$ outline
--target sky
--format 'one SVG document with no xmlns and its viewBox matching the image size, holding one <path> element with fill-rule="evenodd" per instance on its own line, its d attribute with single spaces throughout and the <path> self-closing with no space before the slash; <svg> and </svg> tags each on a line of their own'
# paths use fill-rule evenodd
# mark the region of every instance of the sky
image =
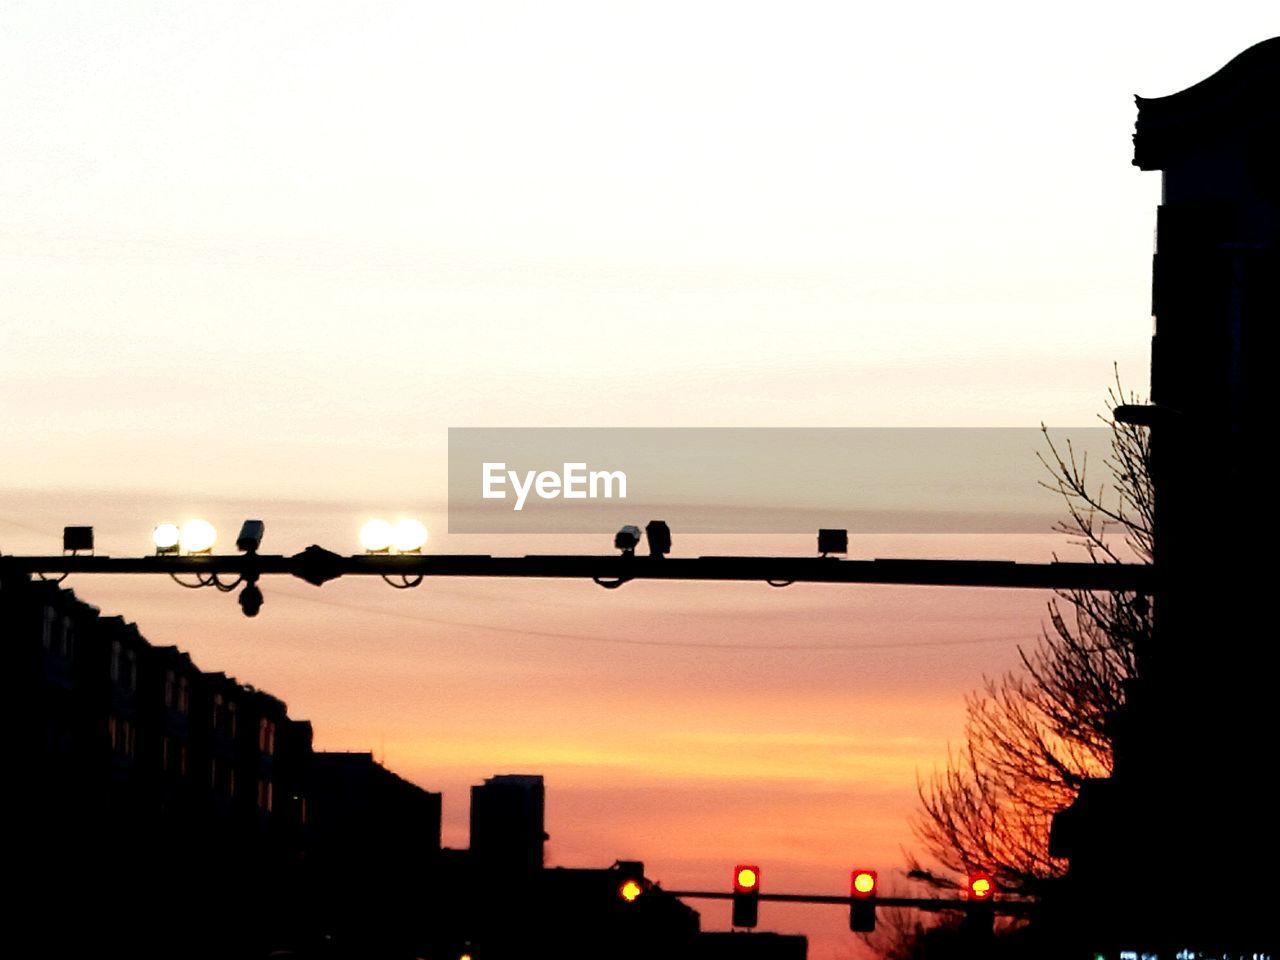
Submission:
<svg viewBox="0 0 1280 960">
<path fill-rule="evenodd" d="M 0 550 L 53 553 L 63 523 L 95 523 L 102 553 L 145 553 L 153 522 L 206 515 L 228 535 L 249 515 L 267 521 L 266 550 L 292 552 L 314 542 L 347 552 L 368 515 L 410 513 L 429 523 L 432 551 L 502 553 L 609 550 L 591 537 L 451 537 L 444 524 L 447 428 L 469 426 L 1074 426 L 1094 424 L 1115 368 L 1128 389 L 1146 389 L 1151 245 L 1160 180 L 1130 166 L 1134 96 L 1180 91 L 1278 30 L 1274 3 L 883 4 L 787 3 L 37 3 L 9 0 L 0 23 Z M 841 893 L 852 861 L 893 871 L 911 848 L 916 785 L 962 736 L 963 694 L 1014 662 L 1045 621 L 1044 594 L 972 590 L 639 584 L 606 593 L 589 584 L 458 580 L 395 594 L 379 583 L 266 583 L 263 615 L 246 621 L 230 599 L 135 578 L 70 579 L 79 596 L 287 701 L 327 749 L 371 749 L 392 768 L 445 796 L 445 842 L 465 845 L 466 786 L 498 772 L 545 774 L 552 863 L 588 866 L 634 856 L 669 886 L 725 885 L 733 862 L 760 861 L 768 888 Z M 851 555 L 1043 558 L 1067 549 L 1054 535 L 863 537 L 853 531 Z M 816 959 L 856 955 L 842 915 L 765 905 L 762 925 L 812 934 Z M 680 538 L 674 552 L 812 552 L 811 537 Z M 724 929 L 728 916 L 711 905 L 703 926 Z"/>
</svg>

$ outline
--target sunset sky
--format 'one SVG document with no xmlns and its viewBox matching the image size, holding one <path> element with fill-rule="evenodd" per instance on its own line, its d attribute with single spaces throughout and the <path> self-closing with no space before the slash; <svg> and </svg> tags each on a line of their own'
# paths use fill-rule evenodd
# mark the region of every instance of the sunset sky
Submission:
<svg viewBox="0 0 1280 960">
<path fill-rule="evenodd" d="M 918 4 L 229 2 L 5 3 L 0 26 L 0 551 L 56 553 L 63 523 L 94 523 L 101 553 L 144 554 L 155 521 L 205 515 L 230 539 L 246 516 L 267 521 L 265 552 L 293 552 L 313 542 L 347 553 L 367 516 L 417 514 L 430 526 L 432 551 L 496 553 L 609 552 L 608 538 L 448 536 L 444 521 L 449 426 L 1081 426 L 1095 423 L 1116 363 L 1126 387 L 1146 389 L 1151 246 L 1160 179 L 1130 166 L 1135 93 L 1156 97 L 1187 87 L 1278 30 L 1271 0 L 1198 6 L 1148 2 Z M 1038 635 L 1047 596 L 1009 591 L 641 583 L 606 592 L 589 583 L 451 581 L 395 593 L 380 583 L 265 581 L 263 615 L 248 621 L 229 597 L 138 578 L 69 579 L 81 598 L 137 622 L 146 636 L 276 694 L 316 726 L 319 749 L 371 749 L 394 770 L 445 795 L 445 843 L 466 845 L 467 786 L 498 772 L 545 774 L 552 864 L 591 866 L 633 856 L 669 886 L 726 886 L 734 861 L 760 862 L 766 889 L 841 893 L 855 863 L 891 874 L 911 848 L 916 785 L 962 736 L 963 697 Z M 1045 558 L 1070 549 L 1048 532 L 1014 537 L 851 536 L 851 555 Z M 817 960 L 854 954 L 844 913 L 764 905 L 761 927 L 810 933 Z M 812 536 L 680 537 L 675 553 L 813 552 Z M 705 928 L 724 929 L 728 909 L 702 905 Z"/>
</svg>

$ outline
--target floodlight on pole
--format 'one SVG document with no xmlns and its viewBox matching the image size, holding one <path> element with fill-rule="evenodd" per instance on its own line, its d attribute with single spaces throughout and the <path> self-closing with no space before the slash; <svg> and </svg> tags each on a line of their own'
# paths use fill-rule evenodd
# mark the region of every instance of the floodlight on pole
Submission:
<svg viewBox="0 0 1280 960">
<path fill-rule="evenodd" d="M 164 555 L 177 554 L 179 549 L 180 531 L 177 525 L 171 522 L 162 522 L 153 529 L 153 542 L 157 555 Z"/>
<path fill-rule="evenodd" d="M 202 519 L 193 519 L 188 521 L 182 526 L 179 537 L 179 545 L 184 552 L 190 555 L 210 554 L 217 540 L 216 528 L 209 522 Z"/>
</svg>

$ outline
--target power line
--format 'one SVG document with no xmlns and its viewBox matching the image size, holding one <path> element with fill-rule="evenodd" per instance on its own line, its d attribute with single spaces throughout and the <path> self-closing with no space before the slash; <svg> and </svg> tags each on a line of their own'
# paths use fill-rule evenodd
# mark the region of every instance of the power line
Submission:
<svg viewBox="0 0 1280 960">
<path fill-rule="evenodd" d="M 434 617 L 337 600 L 276 591 L 276 595 L 302 601 L 383 616 L 448 627 L 472 629 L 523 637 L 633 646 L 721 650 L 798 651 L 822 651 L 855 652 L 863 650 L 925 648 L 977 645 L 1026 641 L 1030 638 L 1025 635 L 930 641 L 883 641 L 871 643 L 833 643 L 759 644 L 728 642 L 658 640 L 573 634 L 554 631 L 534 630 Z"/>
</svg>

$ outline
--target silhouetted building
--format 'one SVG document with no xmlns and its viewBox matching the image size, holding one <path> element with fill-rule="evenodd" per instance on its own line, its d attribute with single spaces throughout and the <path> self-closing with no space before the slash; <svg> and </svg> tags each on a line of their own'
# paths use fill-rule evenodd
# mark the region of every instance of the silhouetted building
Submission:
<svg viewBox="0 0 1280 960">
<path fill-rule="evenodd" d="M 528 929 L 540 947 L 539 954 L 549 956 L 638 958 L 661 957 L 686 958 L 699 933 L 700 919 L 698 912 L 658 888 L 651 888 L 632 903 L 619 896 L 619 888 L 624 879 L 637 875 L 643 879 L 644 864 L 631 862 L 606 869 L 554 868 L 542 870 L 536 895 L 539 909 Z"/>
<path fill-rule="evenodd" d="M 1142 415 L 1151 431 L 1156 587 L 1151 645 L 1137 649 L 1138 679 L 1127 686 L 1124 709 L 1113 719 L 1114 767 L 1111 777 L 1088 782 L 1073 805 L 1055 819 L 1050 852 L 1071 858 L 1069 872 L 1058 894 L 1047 899 L 1046 918 L 1063 953 L 1125 950 L 1170 956 L 1179 951 L 1250 952 L 1276 948 L 1278 939 L 1271 896 L 1278 829 L 1268 758 L 1276 749 L 1275 678 L 1259 661 L 1259 631 L 1272 631 L 1270 570 L 1262 555 L 1276 423 L 1275 341 L 1280 315 L 1280 37 L 1251 47 L 1204 81 L 1170 96 L 1139 100 L 1134 163 L 1142 169 L 1164 171 L 1153 272 L 1152 406 Z"/>
<path fill-rule="evenodd" d="M 304 886 L 313 920 L 311 926 L 321 931 L 333 948 L 357 956 L 419 956 L 439 918 L 432 892 L 440 860 L 441 794 L 425 791 L 378 764 L 370 753 L 314 752 L 309 759 L 305 839 L 306 865 Z"/>
<path fill-rule="evenodd" d="M 322 927 L 314 878 L 323 875 L 327 893 L 352 902 L 371 887 L 368 876 L 390 877 L 408 869 L 432 869 L 439 850 L 440 799 L 374 764 L 368 754 L 313 755 L 311 724 L 290 719 L 283 701 L 222 673 L 202 673 L 184 651 L 149 645 L 133 624 L 100 612 L 52 583 L 6 576 L 0 584 L 0 636 L 15 671 L 8 700 L 16 746 L 7 776 L 25 788 L 15 793 L 15 822 L 23 828 L 10 866 L 24 881 L 10 935 L 31 935 L 43 955 L 111 950 L 141 956 L 257 956 L 272 946 L 306 943 Z"/>
<path fill-rule="evenodd" d="M 358 867 L 374 862 L 399 870 L 417 869 L 434 862 L 440 853 L 441 819 L 441 794 L 426 791 L 386 769 L 367 752 L 314 752 L 309 759 L 308 794 L 308 852 L 313 862 L 323 861 Z"/>
<path fill-rule="evenodd" d="M 691 955 L 701 926 L 698 912 L 655 886 L 631 902 L 619 895 L 622 884 L 628 879 L 643 881 L 643 864 L 628 861 L 604 869 L 546 868 L 531 872 L 521 868 L 485 867 L 467 851 L 446 851 L 445 864 L 436 898 L 442 916 L 433 945 L 433 956 L 459 956 L 466 953 L 495 960 L 522 960 L 529 957 L 555 957 L 568 960 L 605 957 L 622 960 L 658 957 L 682 960 Z"/>
<path fill-rule="evenodd" d="M 496 870 L 516 868 L 534 871 L 542 868 L 544 861 L 544 845 L 548 838 L 544 826 L 545 791 L 542 777 L 538 775 L 502 775 L 492 777 L 471 788 L 470 826 L 470 843 L 473 857 Z"/>
</svg>

